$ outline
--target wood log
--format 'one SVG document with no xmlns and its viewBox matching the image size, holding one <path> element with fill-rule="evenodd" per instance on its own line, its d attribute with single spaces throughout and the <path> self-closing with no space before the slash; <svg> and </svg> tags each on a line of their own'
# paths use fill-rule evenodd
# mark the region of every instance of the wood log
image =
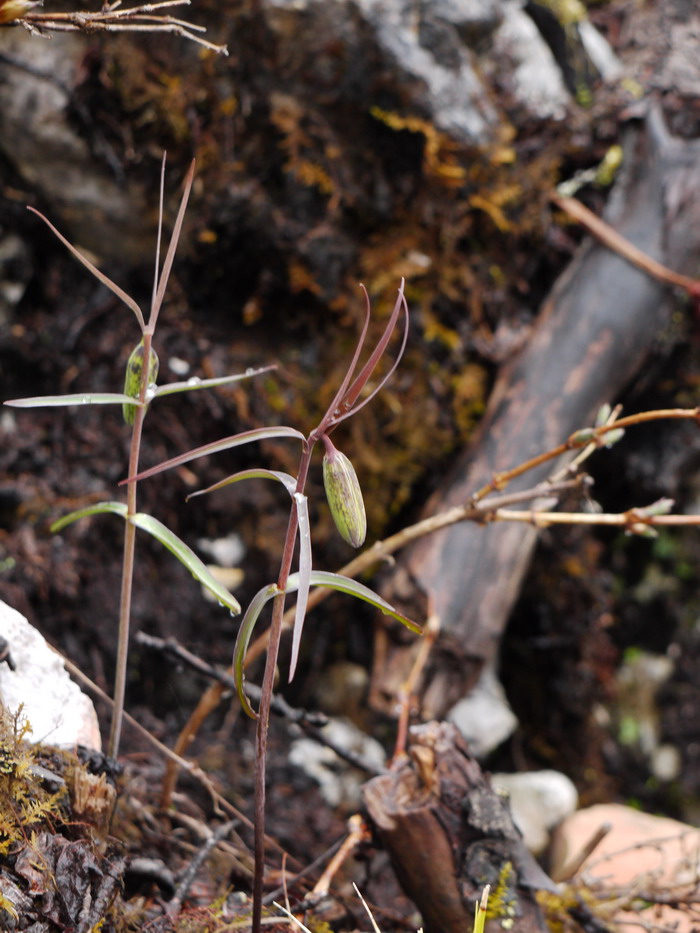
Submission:
<svg viewBox="0 0 700 933">
<path fill-rule="evenodd" d="M 521 354 L 501 371 L 475 441 L 458 459 L 452 471 L 425 509 L 426 516 L 464 502 L 494 475 L 564 441 L 574 430 L 587 426 L 603 403 L 616 401 L 645 364 L 656 339 L 667 322 L 673 298 L 669 290 L 603 246 L 587 240 L 546 300 L 531 340 Z M 436 616 L 441 631 L 426 674 L 423 697 L 424 718 L 439 718 L 473 687 L 485 663 L 494 663 L 507 619 L 518 595 L 536 543 L 536 529 L 522 524 L 481 526 L 462 522 L 416 542 L 403 553 L 383 586 L 383 596 L 417 614 L 416 605 Z M 624 138 L 624 169 L 612 193 L 604 216 L 609 224 L 648 255 L 679 272 L 695 275 L 700 257 L 700 142 L 671 138 L 659 112 L 653 109 L 644 121 L 629 124 Z M 417 646 L 397 642 L 380 623 L 377 627 L 372 703 L 377 708 L 392 709 L 400 685 L 405 683 Z M 509 490 L 528 489 L 552 473 L 548 463 L 508 485 Z"/>
<path fill-rule="evenodd" d="M 453 725 L 434 722 L 411 729 L 408 755 L 395 763 L 390 771 L 369 781 L 363 788 L 363 799 L 378 838 L 388 853 L 401 886 L 420 910 L 426 933 L 460 933 L 473 927 L 474 904 L 486 884 L 492 885 L 493 930 L 501 929 L 501 923 L 515 933 L 539 933 L 547 928 L 533 892 L 539 889 L 554 890 L 553 884 L 526 849 L 511 819 L 507 799 L 495 792 Z"/>
</svg>

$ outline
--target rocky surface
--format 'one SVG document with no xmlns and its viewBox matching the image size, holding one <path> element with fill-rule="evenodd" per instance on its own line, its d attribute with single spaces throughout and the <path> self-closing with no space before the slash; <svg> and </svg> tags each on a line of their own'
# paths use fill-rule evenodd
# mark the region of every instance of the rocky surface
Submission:
<svg viewBox="0 0 700 933">
<path fill-rule="evenodd" d="M 80 745 L 97 751 L 101 750 L 101 737 L 95 709 L 91 701 L 70 678 L 59 655 L 54 652 L 37 630 L 32 627 L 20 613 L 0 601 L 0 637 L 4 643 L 3 662 L 0 666 L 0 699 L 10 714 L 18 714 L 31 725 L 30 735 L 33 742 L 70 748 Z"/>
</svg>

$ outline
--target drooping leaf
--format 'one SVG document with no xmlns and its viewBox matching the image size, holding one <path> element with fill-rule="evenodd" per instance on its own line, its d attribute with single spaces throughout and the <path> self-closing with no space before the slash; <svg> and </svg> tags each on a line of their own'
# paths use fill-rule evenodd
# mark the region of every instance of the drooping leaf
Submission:
<svg viewBox="0 0 700 933">
<path fill-rule="evenodd" d="M 245 712 L 253 718 L 257 718 L 244 693 L 244 666 L 246 653 L 254 627 L 266 603 L 281 593 L 277 584 L 271 584 L 258 591 L 245 613 L 235 644 L 233 660 L 233 675 L 238 696 Z M 335 573 L 311 570 L 309 574 L 309 584 L 315 586 L 321 586 L 349 594 L 369 603 L 399 621 L 416 634 L 422 634 L 422 627 L 398 611 L 374 591 L 355 580 Z M 289 576 L 284 593 L 293 593 L 298 591 L 304 582 L 299 572 Z"/>
<path fill-rule="evenodd" d="M 256 441 L 279 437 L 294 437 L 304 442 L 306 439 L 302 433 L 290 427 L 282 426 L 255 429 L 225 438 L 189 451 L 175 457 L 125 480 L 121 481 L 119 485 L 139 481 L 203 456 L 219 452 Z"/>
<path fill-rule="evenodd" d="M 312 569 L 312 556 L 310 530 L 310 523 L 307 497 L 299 492 L 294 492 L 294 498 L 298 521 L 299 551 L 299 571 L 297 575 L 299 579 L 298 592 L 293 631 L 289 678 L 290 684 L 294 676 L 297 664 L 300 644 L 307 608 Z"/>
<path fill-rule="evenodd" d="M 258 719 L 257 714 L 252 708 L 245 694 L 244 687 L 244 666 L 246 654 L 255 625 L 266 603 L 281 592 L 276 584 L 271 584 L 260 590 L 252 599 L 243 617 L 234 647 L 232 669 L 236 690 L 244 712 L 253 719 Z"/>
<path fill-rule="evenodd" d="M 226 588 L 218 582 L 201 560 L 184 541 L 157 519 L 145 513 L 137 513 L 130 518 L 133 524 L 153 536 L 179 559 L 199 582 L 213 594 L 220 603 L 228 608 L 232 613 L 237 614 L 241 612 L 240 604 Z M 99 514 L 114 513 L 128 521 L 128 510 L 125 503 L 110 501 L 104 501 L 73 512 L 59 519 L 51 525 L 51 532 L 57 532 L 81 518 Z"/>
<path fill-rule="evenodd" d="M 64 395 L 32 397 L 8 400 L 3 403 L 9 407 L 24 408 L 53 407 L 62 407 L 94 404 L 101 405 L 130 403 L 136 405 L 141 404 L 129 396 L 121 393 L 77 393 Z"/>
<path fill-rule="evenodd" d="M 153 397 L 158 397 L 177 393 L 195 391 L 201 389 L 217 387 L 230 384 L 262 374 L 277 368 L 273 365 L 247 371 L 242 374 L 231 375 L 219 378 L 203 379 L 193 377 L 186 381 L 176 382 L 156 387 Z"/>
<path fill-rule="evenodd" d="M 256 468 L 238 472 L 202 490 L 197 491 L 188 495 L 187 500 L 195 497 L 213 492 L 232 484 L 246 479 L 261 478 L 268 478 L 276 480 L 283 484 L 292 497 L 296 488 L 296 481 L 291 475 L 284 472 L 270 470 L 262 468 Z"/>
<path fill-rule="evenodd" d="M 100 514 L 111 513 L 119 515 L 124 518 L 126 518 L 128 511 L 126 504 L 114 501 L 104 501 L 67 514 L 56 521 L 50 526 L 50 530 L 55 533 L 84 517 Z"/>
<path fill-rule="evenodd" d="M 363 584 L 353 579 L 342 575 L 324 571 L 312 571 L 310 575 L 310 583 L 314 586 L 322 586 L 352 595 L 373 605 L 385 614 L 392 616 L 412 631 L 418 634 L 422 634 L 422 627 L 398 611 L 375 592 Z M 298 573 L 289 576 L 286 592 L 295 592 L 299 586 Z"/>
<path fill-rule="evenodd" d="M 289 679 L 290 683 L 293 678 L 297 664 L 299 648 L 308 600 L 312 562 L 312 555 L 309 518 L 307 497 L 296 490 L 296 480 L 288 473 L 255 468 L 237 473 L 205 489 L 191 494 L 188 498 L 214 491 L 241 480 L 256 478 L 267 478 L 274 479 L 282 483 L 293 498 L 297 510 L 299 545 L 299 585 L 294 624 Z"/>
<path fill-rule="evenodd" d="M 188 545 L 161 522 L 152 516 L 145 513 L 137 513 L 129 519 L 135 525 L 153 536 L 179 559 L 199 582 L 215 596 L 219 603 L 227 607 L 232 613 L 237 614 L 241 612 L 240 605 L 233 595 L 221 584 L 215 578 L 201 560 Z"/>
<path fill-rule="evenodd" d="M 124 291 L 96 267 L 93 263 L 80 253 L 57 229 L 44 215 L 32 207 L 27 208 L 39 217 L 52 231 L 57 237 L 82 264 L 103 284 L 109 289 L 133 311 L 143 332 L 145 326 L 145 322 L 140 308 L 136 302 Z"/>
</svg>

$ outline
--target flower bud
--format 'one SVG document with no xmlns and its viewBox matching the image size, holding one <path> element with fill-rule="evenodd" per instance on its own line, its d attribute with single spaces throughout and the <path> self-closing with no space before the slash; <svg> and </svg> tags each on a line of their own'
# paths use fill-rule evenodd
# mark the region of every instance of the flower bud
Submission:
<svg viewBox="0 0 700 933">
<path fill-rule="evenodd" d="M 340 534 L 347 543 L 357 548 L 363 544 L 366 536 L 366 514 L 361 490 L 356 473 L 349 459 L 334 447 L 328 439 L 324 438 L 326 449 L 323 462 L 323 471 L 324 485 L 329 506 L 336 526 Z"/>
<path fill-rule="evenodd" d="M 144 343 L 142 339 L 132 352 L 127 362 L 124 387 L 124 394 L 135 398 L 139 398 L 143 366 Z M 149 372 L 148 385 L 155 383 L 159 367 L 159 361 L 156 352 L 151 347 L 149 361 Z M 134 405 L 123 404 L 123 416 L 125 421 L 129 426 L 134 424 L 136 409 Z"/>
</svg>

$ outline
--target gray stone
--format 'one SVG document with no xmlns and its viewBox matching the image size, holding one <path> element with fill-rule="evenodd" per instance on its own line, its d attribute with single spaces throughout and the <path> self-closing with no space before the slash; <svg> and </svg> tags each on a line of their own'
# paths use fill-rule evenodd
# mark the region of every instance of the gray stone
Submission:
<svg viewBox="0 0 700 933">
<path fill-rule="evenodd" d="M 144 193 L 133 186 L 118 183 L 105 167 L 101 167 L 88 146 L 69 118 L 68 106 L 78 64 L 85 52 L 85 38 L 63 34 L 60 39 L 39 39 L 20 29 L 7 30 L 3 31 L 3 60 L 0 64 L 0 149 L 26 183 L 40 193 L 61 225 L 69 228 L 63 232 L 102 257 L 137 261 L 151 252 L 154 233 L 148 223 L 144 223 L 145 202 Z"/>
<path fill-rule="evenodd" d="M 313 84 L 315 100 L 343 100 L 367 110 L 376 105 L 420 116 L 456 139 L 474 143 L 487 141 L 498 125 L 499 115 L 477 73 L 472 53 L 462 40 L 456 24 L 428 12 L 428 7 L 409 0 L 344 0 L 330 4 L 323 0 L 267 0 L 266 20 L 279 41 L 282 69 L 291 79 L 291 92 L 295 83 Z M 342 45 L 342 54 L 325 54 L 324 48 Z M 462 18 L 460 27 L 463 31 L 466 19 Z M 319 46 L 319 36 L 325 37 Z"/>
<path fill-rule="evenodd" d="M 523 836 L 524 843 L 530 851 L 537 855 L 541 854 L 549 844 L 551 831 L 564 819 L 575 812 L 578 802 L 578 793 L 572 781 L 562 773 L 552 770 L 509 774 L 497 773 L 492 775 L 492 784 L 495 789 L 508 794 L 513 820 Z"/>
<path fill-rule="evenodd" d="M 321 794 L 328 805 L 349 812 L 355 811 L 361 804 L 361 788 L 367 774 L 352 767 L 341 759 L 332 749 L 310 738 L 300 738 L 292 743 L 289 755 L 289 762 L 319 784 Z M 362 731 L 349 720 L 333 719 L 323 728 L 323 732 L 334 744 L 357 754 L 380 770 L 385 764 L 385 753 L 380 743 Z"/>
<path fill-rule="evenodd" d="M 518 724 L 518 720 L 509 705 L 503 688 L 492 669 L 485 668 L 479 681 L 472 692 L 453 706 L 446 718 L 457 727 L 468 743 L 472 754 L 479 758 L 483 758 L 496 748 L 514 732 Z"/>
<path fill-rule="evenodd" d="M 507 82 L 508 90 L 527 112 L 540 119 L 563 119 L 571 102 L 571 97 L 565 85 L 561 71 L 549 47 L 543 39 L 533 21 L 522 9 L 517 0 L 506 0 L 503 5 L 503 21 L 493 37 L 492 64 L 498 63 L 502 76 L 510 72 Z"/>
</svg>

